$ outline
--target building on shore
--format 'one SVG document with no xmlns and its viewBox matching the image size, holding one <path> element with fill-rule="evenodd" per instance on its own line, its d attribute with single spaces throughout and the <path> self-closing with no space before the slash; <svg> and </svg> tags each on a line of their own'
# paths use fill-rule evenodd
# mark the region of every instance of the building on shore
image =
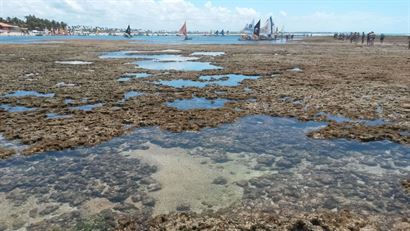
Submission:
<svg viewBox="0 0 410 231">
<path fill-rule="evenodd" d="M 25 28 L 21 28 L 17 26 L 11 25 L 6 23 L 0 22 L 0 35 L 10 35 L 23 34 L 27 32 L 27 29 Z"/>
<path fill-rule="evenodd" d="M 0 22 L 0 32 L 15 32 L 19 31 L 19 27 L 17 26 L 15 26 L 8 24 Z"/>
</svg>

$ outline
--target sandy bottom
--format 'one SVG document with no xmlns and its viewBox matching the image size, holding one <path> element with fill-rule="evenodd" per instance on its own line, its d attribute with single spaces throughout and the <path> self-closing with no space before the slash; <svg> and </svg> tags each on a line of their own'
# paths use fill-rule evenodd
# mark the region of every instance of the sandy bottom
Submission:
<svg viewBox="0 0 410 231">
<path fill-rule="evenodd" d="M 6 199 L 6 195 L 4 193 L 0 193 L 0 224 L 7 227 L 11 227 L 11 230 L 26 230 L 27 225 L 42 221 L 42 220 L 51 218 L 69 212 L 76 210 L 67 204 L 49 203 L 40 203 L 33 197 L 28 198 L 23 204 L 19 206 L 15 206 L 10 200 Z M 58 204 L 59 208 L 47 215 L 39 216 L 38 213 L 45 209 L 48 206 L 52 206 Z M 30 216 L 30 212 L 34 209 L 37 211 L 35 216 Z"/>
<path fill-rule="evenodd" d="M 122 153 L 132 158 L 137 158 L 154 165 L 158 166 L 158 170 L 152 177 L 161 184 L 161 190 L 149 193 L 156 199 L 156 204 L 154 210 L 154 215 L 168 213 L 176 210 L 179 205 L 188 205 L 191 211 L 200 212 L 209 209 L 217 209 L 226 207 L 240 200 L 243 194 L 243 189 L 234 183 L 241 180 L 248 180 L 255 177 L 261 176 L 263 172 L 249 169 L 250 162 L 249 157 L 238 158 L 238 155 L 229 155 L 232 161 L 220 164 L 210 163 L 209 158 L 199 157 L 194 157 L 188 154 L 186 150 L 179 148 L 165 148 L 152 144 L 148 144 L 149 150 L 138 150 Z M 224 186 L 212 183 L 216 177 L 222 177 L 228 181 Z"/>
</svg>

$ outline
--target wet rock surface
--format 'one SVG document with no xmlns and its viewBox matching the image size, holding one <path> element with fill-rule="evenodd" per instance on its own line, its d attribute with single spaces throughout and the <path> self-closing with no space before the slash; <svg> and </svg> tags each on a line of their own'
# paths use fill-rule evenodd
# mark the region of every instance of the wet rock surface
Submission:
<svg viewBox="0 0 410 231">
<path fill-rule="evenodd" d="M 5 69 L 1 77 L 0 96 L 18 90 L 56 93 L 53 98 L 27 97 L 0 98 L 0 104 L 32 108 L 37 110 L 16 112 L 0 111 L 0 132 L 9 140 L 20 140 L 29 146 L 23 152 L 29 154 L 52 150 L 58 150 L 86 145 L 94 145 L 124 134 L 128 127 L 142 127 L 154 125 L 173 131 L 196 130 L 231 122 L 242 116 L 252 114 L 263 114 L 294 117 L 302 120 L 331 121 L 316 114 L 323 112 L 358 120 L 384 119 L 388 124 L 373 126 L 352 123 L 333 124 L 310 135 L 316 138 L 344 138 L 369 141 L 386 139 L 405 144 L 410 144 L 410 136 L 406 135 L 410 129 L 408 121 L 409 75 L 410 71 L 407 61 L 408 54 L 399 46 L 395 45 L 368 49 L 358 46 L 319 39 L 312 39 L 303 43 L 288 44 L 280 46 L 263 45 L 257 46 L 242 46 L 224 45 L 223 49 L 216 45 L 196 45 L 184 46 L 129 44 L 125 42 L 93 41 L 68 41 L 63 44 L 41 44 L 37 46 L 4 44 L 0 45 L 3 53 L 0 62 Z M 186 57 L 196 51 L 213 50 L 226 53 L 220 56 L 202 56 L 196 61 L 207 62 L 223 67 L 223 69 L 188 72 L 168 70 L 164 71 L 137 69 L 137 73 L 148 73 L 150 78 L 138 78 L 122 83 L 116 80 L 125 73 L 136 73 L 135 65 L 123 63 L 136 59 L 104 59 L 98 58 L 104 51 L 139 50 L 139 54 L 144 54 L 144 50 L 159 51 L 172 48 L 180 50 L 179 55 Z M 201 75 L 222 75 L 231 73 L 261 76 L 255 80 L 245 80 L 237 87 L 214 86 L 180 89 L 155 84 L 160 80 L 198 80 Z M 224 92 L 223 97 L 233 101 L 218 109 L 181 111 L 164 106 L 166 102 L 197 97 L 216 99 Z M 68 108 L 97 103 L 103 103 L 102 107 L 87 111 L 72 111 Z M 122 104 L 117 104 L 129 90 L 141 92 L 145 95 L 133 98 Z M 62 60 L 81 60 L 93 63 L 89 65 L 65 65 L 54 63 Z M 46 113 L 73 114 L 71 118 L 47 119 Z M 71 106 L 62 103 L 66 97 L 75 100 Z M 13 154 L 2 149 L 1 154 L 4 158 Z M 71 87 L 60 87 L 58 83 L 69 83 Z M 298 66 L 301 71 L 295 72 L 287 71 Z M 346 60 L 346 53 L 352 58 Z M 81 102 L 84 97 L 89 102 Z M 63 50 L 54 48 L 64 46 Z"/>
<path fill-rule="evenodd" d="M 316 213 L 306 214 L 300 213 L 290 217 L 283 214 L 275 214 L 258 211 L 244 211 L 237 210 L 233 211 L 223 211 L 215 213 L 206 213 L 202 214 L 188 213 L 174 213 L 167 215 L 162 215 L 146 222 L 146 230 L 313 230 L 372 230 L 376 230 L 377 226 L 374 218 L 360 217 L 345 211 L 334 213 Z M 125 227 L 119 227 L 118 230 L 129 230 L 138 226 L 134 222 Z"/>
<path fill-rule="evenodd" d="M 121 83 L 116 80 L 124 73 L 135 72 L 135 65 L 124 65 L 124 60 L 102 60 L 98 57 L 103 51 L 141 48 L 159 50 L 168 46 L 150 45 L 133 45 L 122 43 L 82 41 L 63 44 L 67 49 L 61 52 L 55 49 L 58 44 L 37 46 L 17 45 L 0 45 L 6 55 L 0 57 L 0 62 L 6 69 L 1 78 L 0 95 L 19 90 L 55 93 L 54 97 L 0 97 L 0 103 L 37 109 L 32 111 L 13 111 L 0 110 L 0 135 L 0 155 L 9 159 L 0 161 L 0 230 L 26 228 L 30 230 L 64 229 L 121 230 L 212 228 L 217 229 L 241 228 L 246 229 L 337 230 L 339 226 L 348 229 L 381 227 L 386 230 L 408 230 L 409 205 L 408 186 L 410 160 L 409 147 L 398 143 L 409 144 L 408 104 L 409 68 L 404 57 L 408 55 L 395 46 L 381 48 L 386 59 L 380 62 L 378 51 L 345 45 L 299 44 L 280 46 L 224 46 L 225 56 L 201 57 L 200 61 L 211 62 L 225 69 L 185 73 L 177 71 L 136 70 L 151 76 Z M 237 178 L 233 180 L 225 175 L 219 178 L 211 177 L 209 181 L 217 180 L 215 187 L 225 190 L 233 185 L 243 192 L 239 206 L 215 213 L 165 215 L 150 219 L 158 202 L 153 195 L 164 189 L 153 177 L 159 167 L 120 154 L 129 150 L 148 150 L 147 142 L 165 148 L 178 148 L 186 150 L 188 155 L 201 159 L 201 165 L 221 170 L 230 165 L 242 166 L 245 170 L 226 171 Z M 204 88 L 179 89 L 156 85 L 156 81 L 177 79 L 196 80 L 202 75 L 221 75 L 229 73 L 261 76 L 256 80 L 245 80 L 236 87 L 209 86 Z M 221 108 L 181 110 L 165 106 L 167 102 L 198 97 L 212 101 L 218 98 L 229 99 Z M 221 50 L 220 46 L 194 46 L 176 46 L 185 57 L 197 50 Z M 57 65 L 54 60 L 82 60 L 94 63 L 88 65 Z M 190 204 L 179 203 L 168 210 L 182 212 L 193 211 Z M 101 107 L 89 111 L 73 110 L 69 108 L 101 103 Z M 353 120 L 337 122 L 325 117 L 327 113 L 344 116 Z M 373 125 L 353 121 L 382 119 L 388 123 Z M 121 102 L 125 93 L 131 91 L 144 93 Z M 49 120 L 47 113 L 73 116 Z M 278 116 L 293 117 L 299 120 L 266 116 L 247 116 L 251 114 L 264 114 Z M 207 209 L 215 209 L 215 205 L 198 198 Z M 328 140 L 324 138 L 345 138 L 368 141 L 364 143 L 340 139 Z M 255 171 L 263 174 L 243 180 L 240 176 L 248 176 Z M 42 153 L 27 157 L 13 154 Z M 347 52 L 354 54 L 350 60 L 344 59 Z M 300 72 L 287 71 L 296 66 L 300 67 Z M 57 85 L 62 82 L 73 84 L 69 87 Z M 257 215 L 246 214 L 249 208 Z M 93 145 L 72 150 L 67 148 Z M 284 218 L 283 211 L 290 212 Z M 352 213 L 339 212 L 346 209 Z"/>
</svg>

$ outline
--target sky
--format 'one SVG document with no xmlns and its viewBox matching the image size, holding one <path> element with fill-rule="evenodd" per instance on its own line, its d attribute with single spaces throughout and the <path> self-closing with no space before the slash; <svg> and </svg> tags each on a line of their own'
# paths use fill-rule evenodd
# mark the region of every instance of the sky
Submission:
<svg viewBox="0 0 410 231">
<path fill-rule="evenodd" d="M 261 19 L 263 24 L 269 16 L 273 17 L 275 24 L 286 31 L 344 32 L 353 31 L 371 31 L 389 33 L 410 33 L 410 0 L 0 0 L 0 17 L 23 17 L 30 14 L 34 14 L 38 17 L 53 19 L 66 22 L 70 25 L 79 25 L 124 28 L 129 24 L 136 29 L 166 30 L 171 31 L 178 30 L 185 20 L 189 30 L 196 31 L 222 30 L 239 31 L 249 22 Z"/>
</svg>

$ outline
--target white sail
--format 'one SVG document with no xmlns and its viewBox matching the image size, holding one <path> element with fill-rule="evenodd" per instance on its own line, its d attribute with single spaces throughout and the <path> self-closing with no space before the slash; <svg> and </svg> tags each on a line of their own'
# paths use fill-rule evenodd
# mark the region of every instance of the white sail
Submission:
<svg viewBox="0 0 410 231">
<path fill-rule="evenodd" d="M 265 23 L 264 27 L 261 28 L 261 34 L 268 36 L 271 36 L 274 32 L 274 24 L 272 18 L 273 17 L 271 17 L 267 19 Z"/>
<path fill-rule="evenodd" d="M 245 28 L 241 31 L 244 33 L 249 34 L 253 34 L 254 30 L 254 18 L 250 24 L 246 24 Z"/>
</svg>

